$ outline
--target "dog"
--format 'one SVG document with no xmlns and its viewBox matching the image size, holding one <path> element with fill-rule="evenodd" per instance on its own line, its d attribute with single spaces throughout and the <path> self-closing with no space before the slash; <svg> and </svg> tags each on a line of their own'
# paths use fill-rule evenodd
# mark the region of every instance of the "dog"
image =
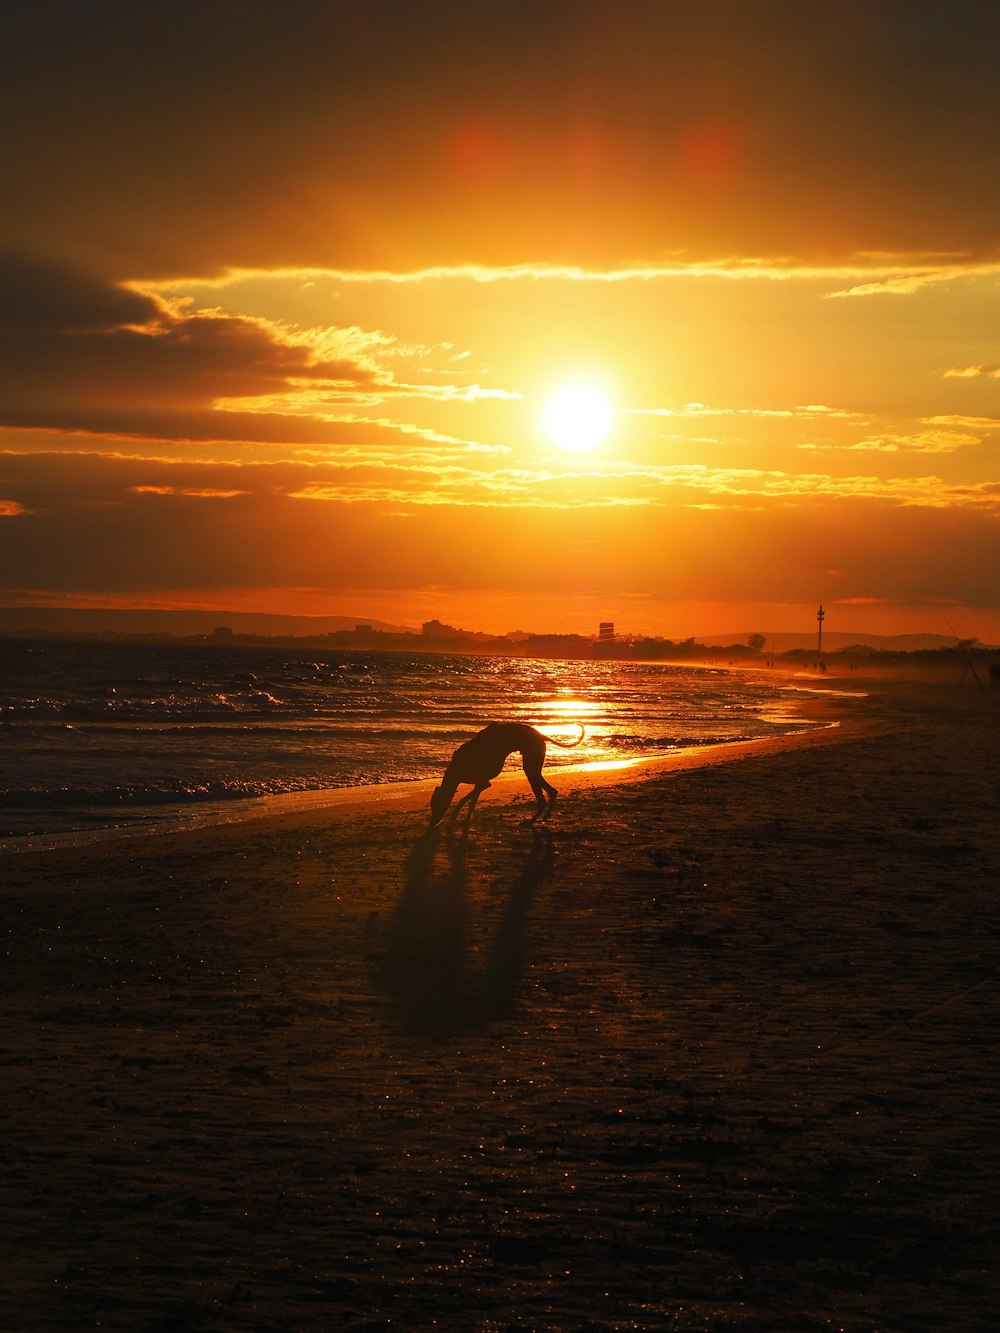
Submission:
<svg viewBox="0 0 1000 1333">
<path fill-rule="evenodd" d="M 429 829 L 441 820 L 451 803 L 459 785 L 471 784 L 472 790 L 458 801 L 451 816 L 454 821 L 462 806 L 469 802 L 466 820 L 468 825 L 480 795 L 491 786 L 491 780 L 500 773 L 509 755 L 516 752 L 521 755 L 523 769 L 536 799 L 536 810 L 531 822 L 547 817 L 558 794 L 557 789 L 542 776 L 547 741 L 565 748 L 573 748 L 585 738 L 584 724 L 577 722 L 581 735 L 574 741 L 568 742 L 545 736 L 530 724 L 516 722 L 493 722 L 455 750 L 440 784 L 433 792 L 430 804 L 431 812 Z"/>
</svg>

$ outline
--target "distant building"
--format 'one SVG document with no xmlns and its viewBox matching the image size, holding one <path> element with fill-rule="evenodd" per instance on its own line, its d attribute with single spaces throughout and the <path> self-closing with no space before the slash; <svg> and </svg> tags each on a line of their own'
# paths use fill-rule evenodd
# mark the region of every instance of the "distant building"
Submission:
<svg viewBox="0 0 1000 1333">
<path fill-rule="evenodd" d="M 436 619 L 422 623 L 422 636 L 441 639 L 451 639 L 464 637 L 465 631 L 443 623 Z"/>
<path fill-rule="evenodd" d="M 599 642 L 611 642 L 615 640 L 615 631 L 614 622 L 600 622 L 599 627 Z"/>
</svg>

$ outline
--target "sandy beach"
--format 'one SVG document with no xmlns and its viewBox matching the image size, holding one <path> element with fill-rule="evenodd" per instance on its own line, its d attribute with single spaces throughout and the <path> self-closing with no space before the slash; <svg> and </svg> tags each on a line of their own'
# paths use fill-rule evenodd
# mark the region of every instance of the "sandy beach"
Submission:
<svg viewBox="0 0 1000 1333">
<path fill-rule="evenodd" d="M 470 830 L 423 835 L 425 792 L 306 810 L 173 836 L 6 855 L 0 862 L 3 954 L 0 1299 L 9 1330 L 650 1329 L 939 1333 L 1000 1327 L 997 903 L 1000 693 L 965 679 L 865 678 L 824 682 L 843 693 L 815 699 L 832 727 L 787 742 L 648 767 L 568 777 L 549 825 L 531 826 L 528 787 L 515 775 L 484 796 Z"/>
</svg>

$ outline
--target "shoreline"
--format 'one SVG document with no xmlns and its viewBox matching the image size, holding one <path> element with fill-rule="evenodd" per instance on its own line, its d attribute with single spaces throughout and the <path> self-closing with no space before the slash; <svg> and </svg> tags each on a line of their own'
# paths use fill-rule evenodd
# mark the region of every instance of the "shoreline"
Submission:
<svg viewBox="0 0 1000 1333">
<path fill-rule="evenodd" d="M 383 811 L 411 812 L 426 809 L 438 777 L 254 797 L 223 804 L 209 802 L 209 809 L 184 811 L 159 823 L 115 825 L 47 834 L 26 834 L 0 839 L 0 863 L 13 856 L 190 835 L 259 823 L 300 824 L 322 819 L 343 820 Z M 797 678 L 789 677 L 785 686 L 808 697 L 796 704 L 797 717 L 806 725 L 777 735 L 687 746 L 649 756 L 561 765 L 548 771 L 557 774 L 560 796 L 606 786 L 642 781 L 668 772 L 737 761 L 752 754 L 773 754 L 804 745 L 823 745 L 850 738 L 864 723 L 857 716 L 831 717 L 846 699 L 853 705 L 867 696 L 867 689 L 839 690 L 832 685 L 797 685 Z M 487 801 L 518 796 L 525 785 L 520 768 L 510 764 L 493 780 Z M 442 772 L 448 758 L 442 755 Z"/>
</svg>

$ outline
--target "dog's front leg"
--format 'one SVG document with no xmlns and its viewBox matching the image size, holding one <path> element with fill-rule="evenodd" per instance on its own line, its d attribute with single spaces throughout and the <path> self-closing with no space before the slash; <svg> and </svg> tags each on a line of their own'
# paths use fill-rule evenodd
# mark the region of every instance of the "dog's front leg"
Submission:
<svg viewBox="0 0 1000 1333">
<path fill-rule="evenodd" d="M 464 800 L 468 801 L 468 808 L 465 821 L 465 827 L 468 828 L 471 822 L 472 817 L 480 796 L 483 792 L 492 785 L 488 782 L 481 785 L 476 785 Z"/>
<path fill-rule="evenodd" d="M 449 818 L 449 823 L 455 823 L 460 810 L 471 801 L 475 791 L 470 791 L 457 801 L 452 807 Z"/>
</svg>

